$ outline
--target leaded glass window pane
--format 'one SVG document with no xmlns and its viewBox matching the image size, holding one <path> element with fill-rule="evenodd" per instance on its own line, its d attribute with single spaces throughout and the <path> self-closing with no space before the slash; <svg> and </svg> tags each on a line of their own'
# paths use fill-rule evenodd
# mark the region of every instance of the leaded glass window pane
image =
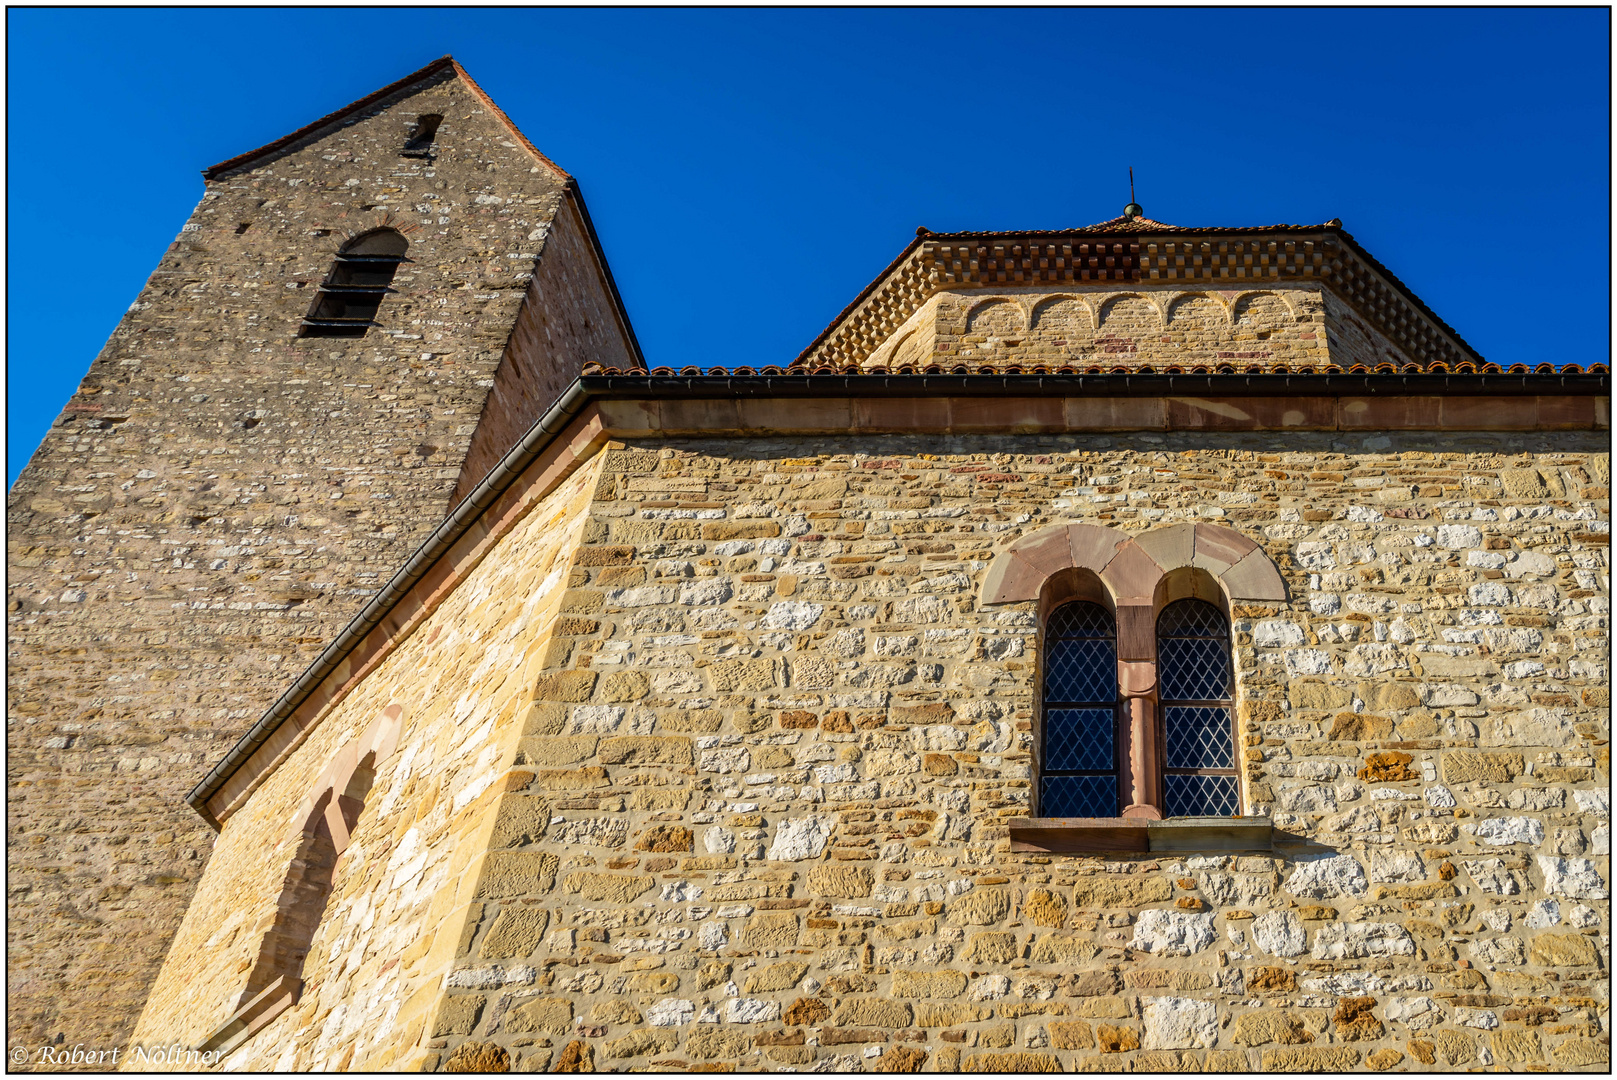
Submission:
<svg viewBox="0 0 1617 1080">
<path fill-rule="evenodd" d="M 1232 775 L 1171 774 L 1165 775 L 1165 815 L 1169 817 L 1186 816 L 1228 816 L 1236 813 L 1238 809 L 1236 777 Z"/>
<path fill-rule="evenodd" d="M 1116 816 L 1118 792 L 1116 730 L 1117 670 L 1114 616 L 1097 603 L 1075 602 L 1056 609 L 1047 621 L 1044 645 L 1043 712 L 1041 759 L 1040 812 L 1046 816 L 1085 817 Z"/>
<path fill-rule="evenodd" d="M 1041 799 L 1041 814 L 1050 817 L 1114 817 L 1118 814 L 1116 773 L 1105 775 L 1057 776 L 1046 775 L 1042 778 Z"/>
<path fill-rule="evenodd" d="M 1165 705 L 1165 767 L 1171 769 L 1228 769 L 1234 767 L 1233 736 L 1229 708 L 1220 707 L 1190 707 Z"/>
<path fill-rule="evenodd" d="M 1235 773 L 1231 699 L 1233 681 L 1230 662 L 1230 626 L 1222 610 L 1209 602 L 1188 598 L 1165 606 L 1158 619 L 1158 674 L 1163 733 L 1164 813 L 1168 816 L 1228 815 L 1239 811 L 1238 783 Z"/>
<path fill-rule="evenodd" d="M 1047 771 L 1112 771 L 1115 767 L 1115 708 L 1091 708 L 1081 709 L 1053 708 L 1046 711 L 1044 764 Z"/>
<path fill-rule="evenodd" d="M 1223 613 L 1210 603 L 1193 599 L 1177 601 L 1165 607 L 1158 621 L 1158 675 L 1162 700 L 1215 700 L 1228 698 L 1230 693 L 1229 628 Z"/>
<path fill-rule="evenodd" d="M 1116 670 L 1115 643 L 1111 640 L 1077 639 L 1057 639 L 1046 643 L 1046 671 L 1044 697 L 1047 702 L 1087 702 L 1116 700 Z"/>
</svg>

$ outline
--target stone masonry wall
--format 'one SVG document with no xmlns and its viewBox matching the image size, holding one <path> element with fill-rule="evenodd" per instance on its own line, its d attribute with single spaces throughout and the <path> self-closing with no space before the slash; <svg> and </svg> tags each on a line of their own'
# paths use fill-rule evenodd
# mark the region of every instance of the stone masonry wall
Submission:
<svg viewBox="0 0 1617 1080">
<path fill-rule="evenodd" d="M 286 1071 L 396 1068 L 437 1008 L 444 978 L 460 944 L 488 846 L 497 802 L 538 670 L 556 659 L 551 631 L 593 492 L 594 470 L 586 467 L 546 498 L 501 542 L 501 559 L 485 561 L 370 677 L 334 706 L 309 737 L 261 786 L 241 811 L 229 818 L 132 1038 L 137 1045 L 197 1045 L 233 1013 L 300 836 L 299 807 L 334 754 L 391 704 L 404 706 L 398 750 L 379 765 L 349 847 L 338 860 L 330 899 L 303 968 L 303 998 L 227 1058 L 227 1068 Z"/>
<path fill-rule="evenodd" d="M 870 358 L 868 365 L 894 368 L 909 364 L 1060 365 L 1181 368 L 1262 365 L 1352 365 L 1360 353 L 1327 340 L 1326 291 L 1318 287 L 1305 288 L 1188 291 L 1182 288 L 1144 285 L 1133 289 L 1090 285 L 1054 295 L 1047 287 L 942 293 L 933 297 Z M 1352 313 L 1332 296 L 1340 321 Z"/>
<path fill-rule="evenodd" d="M 109 1045 L 126 1037 L 201 870 L 212 835 L 181 798 L 443 518 L 503 353 L 564 195 L 561 179 L 536 161 L 461 80 L 451 76 L 402 92 L 333 131 L 213 182 L 8 497 L 8 669 L 8 1032 L 13 1042 L 35 1045 L 55 1036 Z M 373 330 L 362 339 L 294 337 L 344 238 L 386 223 L 403 230 L 411 246 Z M 433 162 L 398 155 L 419 113 L 443 113 Z M 570 295 L 551 294 L 545 317 L 564 323 Z M 495 441 L 527 425 L 522 415 L 503 415 Z M 549 402 L 515 399 L 529 421 Z"/>
<path fill-rule="evenodd" d="M 560 609 L 568 645 L 537 680 L 498 812 L 500 824 L 430 1038 L 426 1067 L 580 1071 L 641 1067 L 1156 1071 L 1533 1068 L 1606 1070 L 1609 1051 L 1609 460 L 1602 435 L 1174 435 L 646 442 L 609 454 Z M 977 592 L 994 555 L 1022 535 L 1061 521 L 1097 521 L 1130 531 L 1190 520 L 1216 520 L 1260 541 L 1285 574 L 1292 601 L 1233 612 L 1246 809 L 1275 818 L 1273 854 L 1111 857 L 1012 854 L 1005 821 L 1029 813 L 1038 637 L 1031 604 L 982 607 Z"/>
</svg>

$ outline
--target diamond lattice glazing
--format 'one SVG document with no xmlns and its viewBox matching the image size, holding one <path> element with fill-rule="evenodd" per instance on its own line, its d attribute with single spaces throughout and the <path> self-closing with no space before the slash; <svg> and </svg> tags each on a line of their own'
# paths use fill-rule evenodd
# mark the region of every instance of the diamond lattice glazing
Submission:
<svg viewBox="0 0 1617 1080">
<path fill-rule="evenodd" d="M 1063 640 L 1047 643 L 1044 700 L 1051 703 L 1114 702 L 1117 695 L 1115 647 L 1111 640 Z"/>
<path fill-rule="evenodd" d="M 1046 629 L 1047 640 L 1058 638 L 1115 638 L 1114 618 L 1106 609 L 1097 604 L 1084 602 L 1067 603 L 1056 610 L 1049 618 Z"/>
<path fill-rule="evenodd" d="M 1114 775 L 1101 776 L 1047 776 L 1042 779 L 1040 814 L 1049 817 L 1115 817 L 1118 812 L 1116 779 Z"/>
<path fill-rule="evenodd" d="M 1180 600 L 1166 607 L 1158 620 L 1158 676 L 1162 700 L 1216 700 L 1230 697 L 1229 633 L 1227 621 L 1218 609 L 1204 600 Z"/>
<path fill-rule="evenodd" d="M 1234 768 L 1233 739 L 1229 709 L 1219 707 L 1181 707 L 1169 706 L 1164 709 L 1164 723 L 1166 747 L 1165 767 L 1170 769 L 1185 768 Z"/>
<path fill-rule="evenodd" d="M 1236 813 L 1237 807 L 1236 778 L 1232 776 L 1168 774 L 1165 778 L 1165 812 L 1168 817 L 1213 815 L 1224 816 Z"/>
<path fill-rule="evenodd" d="M 1110 771 L 1115 769 L 1115 726 L 1113 709 L 1051 709 L 1046 712 L 1044 768 L 1049 771 Z"/>
</svg>

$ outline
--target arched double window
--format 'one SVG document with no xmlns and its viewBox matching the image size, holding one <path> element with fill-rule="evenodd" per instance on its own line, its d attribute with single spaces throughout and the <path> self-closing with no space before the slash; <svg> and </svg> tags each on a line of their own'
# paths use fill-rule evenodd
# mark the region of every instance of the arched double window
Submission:
<svg viewBox="0 0 1617 1080">
<path fill-rule="evenodd" d="M 320 287 L 314 304 L 302 325 L 300 337 L 363 337 L 374 321 L 385 294 L 395 291 L 390 286 L 400 264 L 407 261 L 408 241 L 394 229 L 384 228 L 367 233 L 350 241 L 342 247 L 326 280 Z"/>
<path fill-rule="evenodd" d="M 1118 681 L 1115 620 L 1111 612 L 1096 602 L 1076 601 L 1056 607 L 1045 626 L 1040 804 L 1044 815 L 1058 817 L 1111 817 L 1119 811 Z"/>
<path fill-rule="evenodd" d="M 1235 763 L 1229 620 L 1217 605 L 1201 599 L 1182 599 L 1164 605 L 1156 618 L 1155 680 L 1155 699 L 1139 710 L 1150 731 L 1133 734 L 1131 710 L 1120 694 L 1116 617 L 1102 605 L 1087 600 L 1063 604 L 1052 611 L 1045 626 L 1041 696 L 1039 813 L 1047 817 L 1114 817 L 1133 799 L 1166 817 L 1223 816 L 1238 813 L 1239 801 Z"/>
<path fill-rule="evenodd" d="M 1182 599 L 1165 605 L 1157 621 L 1157 664 L 1160 712 L 1160 744 L 1162 748 L 1164 814 L 1168 817 L 1234 814 L 1239 804 L 1235 769 L 1229 622 L 1218 606 L 1201 599 Z"/>
</svg>

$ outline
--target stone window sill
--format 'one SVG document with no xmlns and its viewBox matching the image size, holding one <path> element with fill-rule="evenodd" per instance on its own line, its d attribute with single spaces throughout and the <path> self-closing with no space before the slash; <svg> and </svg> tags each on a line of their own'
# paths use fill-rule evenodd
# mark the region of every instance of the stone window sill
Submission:
<svg viewBox="0 0 1617 1080">
<path fill-rule="evenodd" d="M 1248 816 L 1226 817 L 1212 816 L 1151 820 L 1135 818 L 1017 818 L 1009 821 L 1012 852 L 1074 854 L 1263 851 L 1272 850 L 1272 822 L 1268 817 Z"/>
</svg>

